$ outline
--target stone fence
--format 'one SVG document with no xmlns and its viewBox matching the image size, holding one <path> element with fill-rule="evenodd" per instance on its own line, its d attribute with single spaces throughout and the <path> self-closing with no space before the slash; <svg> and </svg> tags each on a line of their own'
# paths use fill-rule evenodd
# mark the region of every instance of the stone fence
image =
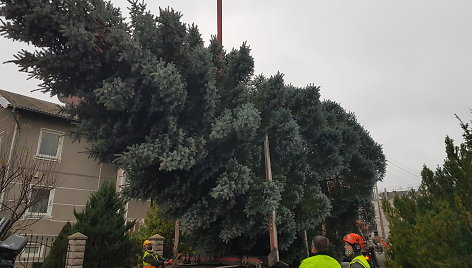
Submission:
<svg viewBox="0 0 472 268">
<path fill-rule="evenodd" d="M 73 234 L 68 237 L 69 241 L 68 251 L 66 258 L 66 264 L 65 268 L 83 268 L 83 265 L 85 253 L 85 248 L 87 241 L 87 236 L 86 236 L 78 232 Z M 150 237 L 149 240 L 151 241 L 153 249 L 159 256 L 163 256 L 164 237 L 157 234 Z"/>
</svg>

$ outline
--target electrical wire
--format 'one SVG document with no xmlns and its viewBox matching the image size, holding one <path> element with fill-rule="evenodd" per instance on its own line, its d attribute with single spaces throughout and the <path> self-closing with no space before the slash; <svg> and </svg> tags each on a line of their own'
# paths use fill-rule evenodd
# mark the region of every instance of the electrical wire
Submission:
<svg viewBox="0 0 472 268">
<path fill-rule="evenodd" d="M 407 174 L 416 178 L 420 178 L 421 180 L 421 177 L 420 176 L 413 173 L 396 164 L 392 161 L 388 159 L 387 158 L 388 163 L 397 168 L 401 170 Z"/>
<path fill-rule="evenodd" d="M 396 160 L 391 157 L 388 157 L 389 161 L 394 162 L 399 165 L 408 170 L 411 172 L 416 173 L 417 171 L 403 164 L 399 161 Z"/>
</svg>

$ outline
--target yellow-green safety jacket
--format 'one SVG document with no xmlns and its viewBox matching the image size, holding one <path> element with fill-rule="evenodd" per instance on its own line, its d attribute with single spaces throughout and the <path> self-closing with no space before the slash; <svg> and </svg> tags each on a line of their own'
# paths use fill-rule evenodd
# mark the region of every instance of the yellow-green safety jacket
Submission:
<svg viewBox="0 0 472 268">
<path fill-rule="evenodd" d="M 371 268 L 370 264 L 367 261 L 365 257 L 361 254 L 352 259 L 349 265 L 350 268 L 352 264 L 359 264 L 363 266 L 365 268 Z"/>
<path fill-rule="evenodd" d="M 158 256 L 147 251 L 145 251 L 143 257 L 143 268 L 157 268 L 157 265 L 154 265 L 149 262 L 158 263 Z"/>
<path fill-rule="evenodd" d="M 300 264 L 299 268 L 341 268 L 341 266 L 338 261 L 331 257 L 327 255 L 320 254 L 304 259 Z"/>
</svg>

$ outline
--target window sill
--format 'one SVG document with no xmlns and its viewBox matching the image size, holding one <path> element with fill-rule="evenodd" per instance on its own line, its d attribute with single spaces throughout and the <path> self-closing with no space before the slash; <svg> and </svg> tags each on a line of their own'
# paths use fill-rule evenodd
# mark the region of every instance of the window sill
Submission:
<svg viewBox="0 0 472 268">
<path fill-rule="evenodd" d="M 56 157 L 49 156 L 43 155 L 35 155 L 35 158 L 41 160 L 52 161 L 57 162 L 61 162 L 61 159 Z"/>
<path fill-rule="evenodd" d="M 23 215 L 23 219 L 26 220 L 39 220 L 37 219 L 51 220 L 52 218 L 52 216 L 46 213 L 35 213 L 27 212 Z"/>
</svg>

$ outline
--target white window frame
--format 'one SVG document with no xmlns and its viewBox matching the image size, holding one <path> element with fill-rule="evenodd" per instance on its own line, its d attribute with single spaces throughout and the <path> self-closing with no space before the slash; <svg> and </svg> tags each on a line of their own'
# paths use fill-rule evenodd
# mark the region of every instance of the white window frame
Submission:
<svg viewBox="0 0 472 268">
<path fill-rule="evenodd" d="M 61 161 L 63 143 L 64 139 L 65 132 L 49 129 L 45 128 L 41 128 L 37 146 L 36 157 L 40 159 L 56 161 Z M 58 147 L 55 156 L 40 154 L 40 148 L 42 140 L 43 133 L 48 133 L 52 134 L 59 135 Z"/>
<path fill-rule="evenodd" d="M 25 217 L 30 218 L 51 218 L 52 216 L 52 210 L 55 192 L 55 188 L 51 188 L 38 186 L 37 188 L 41 187 L 40 189 L 49 189 L 49 192 L 48 205 L 46 213 L 34 212 L 30 211 L 31 207 L 31 206 L 24 212 Z M 31 186 L 31 189 L 29 194 L 31 199 L 32 191 L 34 187 L 35 186 Z"/>
</svg>

